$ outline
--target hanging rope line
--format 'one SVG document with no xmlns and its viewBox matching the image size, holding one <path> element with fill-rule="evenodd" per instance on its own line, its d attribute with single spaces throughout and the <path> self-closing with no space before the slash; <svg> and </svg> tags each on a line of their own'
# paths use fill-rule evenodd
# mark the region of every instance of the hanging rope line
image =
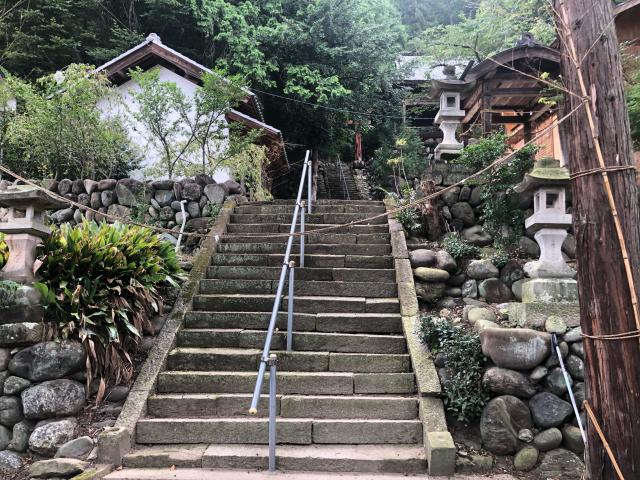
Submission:
<svg viewBox="0 0 640 480">
<path fill-rule="evenodd" d="M 305 232 L 306 235 L 310 235 L 328 232 L 367 223 L 380 218 L 390 216 L 407 209 L 414 208 L 446 193 L 454 188 L 461 186 L 508 161 L 521 149 L 533 143 L 550 131 L 566 121 L 585 105 L 581 103 L 562 118 L 558 119 L 543 129 L 533 138 L 518 149 L 496 160 L 486 167 L 460 181 L 431 194 L 402 206 L 394 208 L 386 212 L 368 217 L 363 219 L 336 225 L 329 225 L 325 227 Z M 0 171 L 5 173 L 24 183 L 44 192 L 53 198 L 87 212 L 91 212 L 99 218 L 105 218 L 122 223 L 147 228 L 161 233 L 176 234 L 174 230 L 134 221 L 124 217 L 100 212 L 92 208 L 50 191 L 30 180 L 23 177 L 0 164 Z M 225 237 L 241 238 L 264 237 L 264 234 L 256 233 L 224 233 Z M 210 235 L 196 232 L 184 232 L 183 235 L 199 238 L 205 238 Z M 288 238 L 290 233 L 269 234 L 269 238 Z M 294 236 L 300 236 L 301 232 L 295 232 Z"/>
</svg>

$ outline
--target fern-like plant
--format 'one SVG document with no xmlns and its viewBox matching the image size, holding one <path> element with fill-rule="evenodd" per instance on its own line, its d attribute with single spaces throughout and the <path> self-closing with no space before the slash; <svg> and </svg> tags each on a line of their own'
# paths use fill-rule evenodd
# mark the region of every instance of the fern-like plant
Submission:
<svg viewBox="0 0 640 480">
<path fill-rule="evenodd" d="M 150 317 L 162 311 L 162 299 L 157 288 L 166 283 L 177 287 L 182 275 L 177 257 L 171 244 L 162 240 L 149 229 L 119 224 L 85 222 L 75 227 L 64 225 L 54 230 L 45 242 L 41 268 L 42 282 L 38 285 L 46 301 L 48 314 L 54 322 L 55 333 L 58 338 L 79 340 L 84 344 L 89 360 L 87 364 L 87 385 L 95 377 L 101 377 L 104 383 L 129 382 L 133 373 L 131 356 L 143 331 L 150 329 Z"/>
</svg>

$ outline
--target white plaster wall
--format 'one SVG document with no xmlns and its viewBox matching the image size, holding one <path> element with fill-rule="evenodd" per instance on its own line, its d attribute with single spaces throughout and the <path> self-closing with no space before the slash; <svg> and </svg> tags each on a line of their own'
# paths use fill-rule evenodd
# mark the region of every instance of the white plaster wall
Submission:
<svg viewBox="0 0 640 480">
<path fill-rule="evenodd" d="M 141 168 L 130 173 L 132 177 L 140 179 L 157 178 L 168 178 L 168 174 L 151 177 L 146 170 L 157 163 L 161 156 L 158 146 L 154 145 L 152 138 L 145 126 L 136 121 L 133 115 L 139 111 L 139 107 L 131 95 L 131 91 L 139 91 L 140 88 L 136 81 L 130 80 L 116 88 L 118 98 L 105 98 L 98 102 L 97 108 L 107 117 L 120 115 L 125 120 L 129 136 L 132 141 L 139 149 L 142 154 Z M 189 99 L 193 97 L 198 86 L 163 66 L 158 66 L 160 81 L 175 83 Z M 220 183 L 230 179 L 229 173 L 223 168 L 214 173 L 213 177 L 215 181 Z M 201 163 L 200 159 L 196 157 L 192 160 L 197 164 Z M 225 128 L 225 136 L 229 134 Z"/>
</svg>

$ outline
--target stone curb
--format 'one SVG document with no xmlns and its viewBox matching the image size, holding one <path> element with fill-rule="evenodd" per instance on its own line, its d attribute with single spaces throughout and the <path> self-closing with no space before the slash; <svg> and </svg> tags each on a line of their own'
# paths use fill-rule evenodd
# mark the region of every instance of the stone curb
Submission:
<svg viewBox="0 0 640 480">
<path fill-rule="evenodd" d="M 436 369 L 427 347 L 421 342 L 417 332 L 419 308 L 404 232 L 400 223 L 390 215 L 388 219 L 398 292 L 403 328 L 412 365 L 415 374 L 419 397 L 419 415 L 423 425 L 423 437 L 429 475 L 453 475 L 455 470 L 456 448 L 447 426 L 443 402 L 439 397 L 442 391 Z M 394 207 L 385 202 L 388 212 Z"/>
<path fill-rule="evenodd" d="M 234 201 L 226 201 L 208 235 L 204 241 L 200 251 L 195 260 L 187 282 L 182 288 L 179 297 L 156 340 L 125 402 L 122 410 L 114 426 L 103 431 L 98 437 L 98 462 L 104 464 L 121 465 L 122 459 L 131 449 L 135 442 L 135 430 L 138 420 L 146 414 L 147 399 L 154 391 L 158 375 L 164 366 L 169 353 L 175 345 L 177 334 L 182 325 L 185 312 L 191 309 L 192 296 L 196 293 L 200 280 L 204 277 L 211 258 L 215 252 L 220 236 L 225 232 L 232 213 L 236 205 Z"/>
</svg>

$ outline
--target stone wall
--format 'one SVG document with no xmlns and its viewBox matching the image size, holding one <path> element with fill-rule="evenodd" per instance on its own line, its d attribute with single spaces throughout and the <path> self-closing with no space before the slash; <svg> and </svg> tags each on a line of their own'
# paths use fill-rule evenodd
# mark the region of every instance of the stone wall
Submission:
<svg viewBox="0 0 640 480">
<path fill-rule="evenodd" d="M 218 209 L 226 199 L 232 197 L 239 203 L 247 202 L 245 189 L 238 183 L 232 180 L 218 184 L 208 175 L 201 174 L 194 177 L 178 180 L 162 180 L 143 182 L 129 178 L 124 179 L 82 180 L 63 179 L 59 181 L 47 180 L 41 182 L 42 186 L 66 198 L 104 214 L 135 220 L 139 222 L 179 231 L 183 220 L 181 201 L 185 200 L 186 231 L 199 231 L 208 229 L 210 218 L 216 215 Z M 55 224 L 68 223 L 80 223 L 84 218 L 99 221 L 106 217 L 71 206 L 51 213 L 50 218 Z M 166 239 L 175 242 L 175 235 L 168 234 Z"/>
</svg>

